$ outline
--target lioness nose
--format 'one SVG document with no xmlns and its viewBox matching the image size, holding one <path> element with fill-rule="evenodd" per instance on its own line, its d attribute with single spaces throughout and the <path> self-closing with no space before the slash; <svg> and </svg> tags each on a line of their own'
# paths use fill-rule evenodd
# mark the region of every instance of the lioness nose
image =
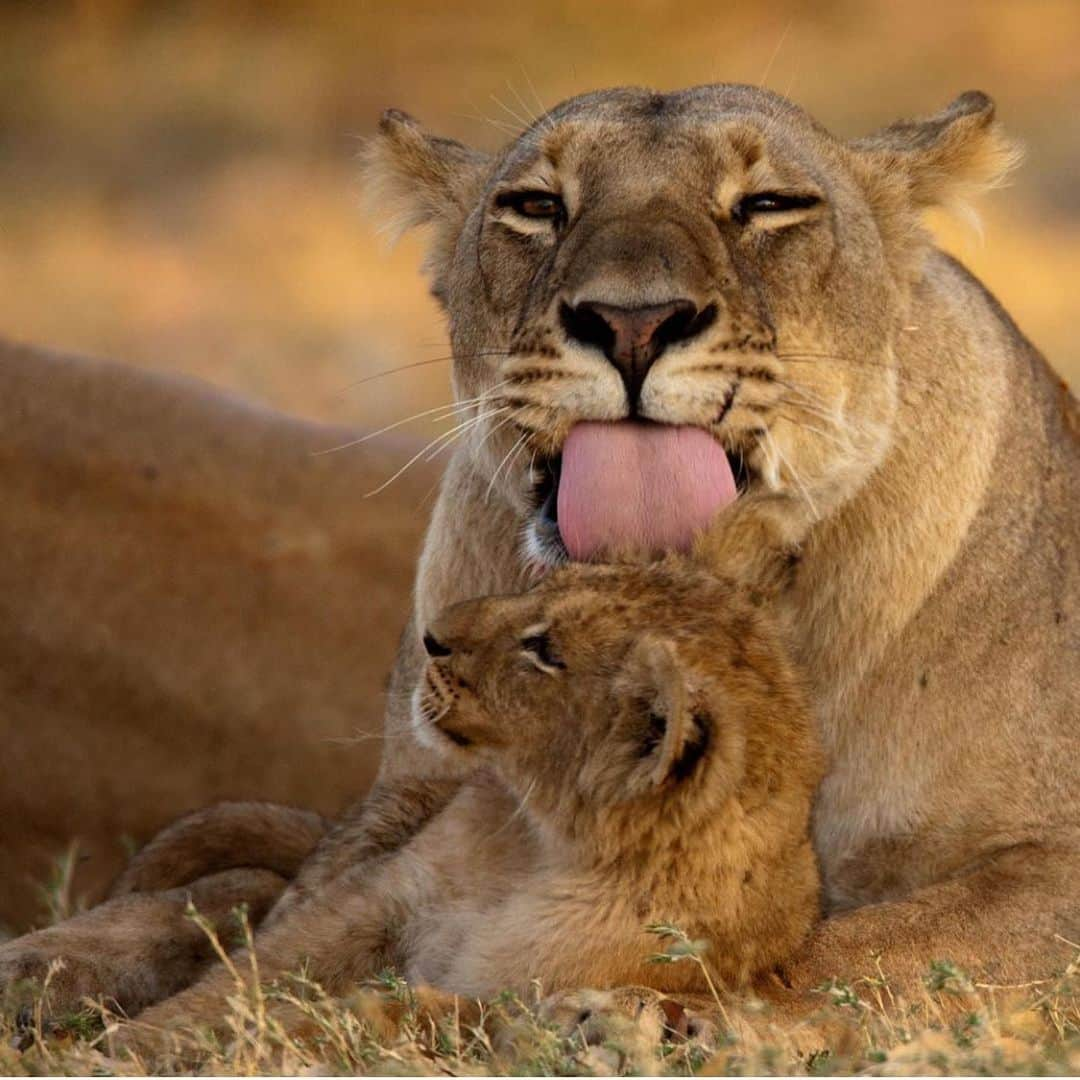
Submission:
<svg viewBox="0 0 1080 1080">
<path fill-rule="evenodd" d="M 711 305 L 701 311 L 691 299 L 677 299 L 663 304 L 629 308 L 585 300 L 572 307 L 564 302 L 561 311 L 561 320 L 567 336 L 584 344 L 599 348 L 619 371 L 624 383 L 632 412 L 635 408 L 648 370 L 669 344 L 691 339 L 702 332 L 715 319 L 715 308 Z"/>
</svg>

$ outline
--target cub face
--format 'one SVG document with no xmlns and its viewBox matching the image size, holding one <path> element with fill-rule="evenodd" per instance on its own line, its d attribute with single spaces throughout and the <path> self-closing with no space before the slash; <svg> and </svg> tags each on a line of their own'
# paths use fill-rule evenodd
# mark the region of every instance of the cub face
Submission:
<svg viewBox="0 0 1080 1080">
<path fill-rule="evenodd" d="M 430 624 L 424 636 L 429 660 L 413 698 L 413 725 L 421 740 L 449 756 L 493 767 L 525 803 L 571 827 L 603 810 L 679 802 L 684 812 L 707 816 L 736 790 L 746 769 L 747 732 L 772 723 L 776 716 L 804 711 L 797 681 L 772 626 L 733 584 L 668 560 L 655 565 L 572 566 L 561 569 L 527 594 L 470 600 L 447 609 Z"/>
</svg>

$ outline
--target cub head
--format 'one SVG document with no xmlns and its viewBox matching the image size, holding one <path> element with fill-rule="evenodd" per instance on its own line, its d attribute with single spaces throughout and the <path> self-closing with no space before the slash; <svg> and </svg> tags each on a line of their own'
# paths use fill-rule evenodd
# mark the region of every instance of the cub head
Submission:
<svg viewBox="0 0 1080 1080">
<path fill-rule="evenodd" d="M 413 727 L 423 742 L 463 761 L 492 766 L 539 821 L 587 838 L 598 815 L 624 814 L 644 823 L 658 816 L 638 813 L 646 805 L 664 806 L 684 827 L 697 818 L 706 819 L 746 785 L 748 777 L 774 758 L 776 744 L 801 745 L 809 739 L 809 721 L 801 690 L 771 624 L 743 593 L 724 581 L 665 561 L 651 566 L 572 566 L 561 569 L 527 594 L 465 601 L 446 610 L 428 626 L 424 639 L 429 661 L 413 697 Z"/>
<path fill-rule="evenodd" d="M 817 519 L 848 499 L 887 453 L 902 377 L 895 345 L 913 326 L 912 295 L 929 242 L 918 221 L 925 207 L 955 201 L 997 181 L 1016 158 L 994 121 L 994 104 L 980 92 L 965 93 L 936 116 L 894 125 L 856 142 L 839 141 L 796 105 L 764 89 L 722 83 L 665 94 L 630 88 L 586 94 L 555 106 L 494 157 L 430 135 L 404 113 L 387 112 L 367 152 L 368 185 L 403 227 L 427 223 L 433 231 L 427 266 L 435 294 L 446 307 L 455 357 L 454 384 L 468 423 L 459 432 L 485 482 L 512 505 L 522 522 L 525 554 L 544 565 L 593 556 L 606 540 L 654 541 L 663 549 L 688 546 L 690 531 L 736 497 L 782 502 Z M 674 508 L 663 515 L 634 510 L 630 478 L 652 475 L 640 465 L 657 424 L 694 434 L 679 445 L 663 443 L 655 477 L 670 477 Z M 687 491 L 709 477 L 705 506 L 679 513 Z M 663 499 L 664 492 L 645 490 L 640 505 Z M 588 423 L 590 439 L 572 440 L 573 429 Z M 651 533 L 662 518 L 666 533 Z"/>
</svg>

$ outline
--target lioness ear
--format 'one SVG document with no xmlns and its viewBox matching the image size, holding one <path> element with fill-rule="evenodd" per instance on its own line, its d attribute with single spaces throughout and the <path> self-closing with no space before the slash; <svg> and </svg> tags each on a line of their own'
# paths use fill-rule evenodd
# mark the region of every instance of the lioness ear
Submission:
<svg viewBox="0 0 1080 1080">
<path fill-rule="evenodd" d="M 411 116 L 391 108 L 382 115 L 377 133 L 368 143 L 362 156 L 362 179 L 373 208 L 386 219 L 388 231 L 395 237 L 415 226 L 440 222 L 459 229 L 479 193 L 490 158 L 454 140 L 430 135 Z"/>
<path fill-rule="evenodd" d="M 918 207 L 943 206 L 961 203 L 982 191 L 999 185 L 1022 156 L 1019 147 L 1006 136 L 996 120 L 994 102 L 981 91 L 968 91 L 957 98 L 941 112 L 926 118 L 898 122 L 853 143 L 853 147 L 876 172 L 898 179 L 904 183 L 912 203 Z"/>
<path fill-rule="evenodd" d="M 693 715 L 686 681 L 673 643 L 647 634 L 634 645 L 625 663 L 622 683 L 632 694 L 640 711 L 634 726 L 635 736 L 639 741 L 636 749 L 641 762 L 639 775 L 647 787 L 656 787 L 689 775 L 704 753 L 708 734 L 699 718 Z"/>
</svg>

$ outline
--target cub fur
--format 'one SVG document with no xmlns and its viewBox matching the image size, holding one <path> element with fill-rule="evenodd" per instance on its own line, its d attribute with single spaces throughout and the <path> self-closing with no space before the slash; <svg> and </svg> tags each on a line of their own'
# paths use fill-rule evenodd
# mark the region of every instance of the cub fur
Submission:
<svg viewBox="0 0 1080 1080">
<path fill-rule="evenodd" d="M 257 927 L 327 829 L 329 823 L 313 812 L 268 803 L 231 802 L 213 805 L 180 818 L 141 848 L 112 887 L 109 900 L 64 922 L 0 945 L 0 991 L 24 983 L 26 993 L 49 982 L 45 1013 L 54 1017 L 78 1011 L 85 997 L 99 998 L 130 1015 L 191 985 L 215 956 L 205 933 L 189 918 L 189 902 L 212 924 L 224 929 L 230 913 L 243 904 L 249 926 Z M 64 967 L 50 975 L 50 967 L 62 958 Z"/>
</svg>

